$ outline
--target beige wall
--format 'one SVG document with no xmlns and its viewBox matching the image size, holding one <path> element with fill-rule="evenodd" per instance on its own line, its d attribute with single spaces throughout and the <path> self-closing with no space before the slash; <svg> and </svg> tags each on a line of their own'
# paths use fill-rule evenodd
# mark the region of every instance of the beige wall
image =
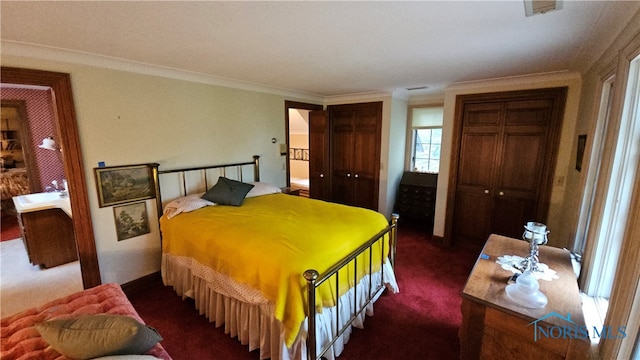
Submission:
<svg viewBox="0 0 640 360">
<path fill-rule="evenodd" d="M 2 65 L 70 73 L 90 203 L 93 224 L 102 282 L 125 283 L 159 270 L 161 249 L 154 200 L 146 201 L 152 230 L 150 234 L 117 242 L 112 207 L 98 208 L 93 168 L 102 160 L 108 166 L 157 162 L 165 169 L 176 167 L 250 160 L 253 154 L 261 155 L 261 179 L 278 186 L 285 186 L 284 157 L 279 156 L 278 142 L 284 142 L 284 96 L 230 88 L 123 71 L 2 54 Z M 286 100 L 305 101 L 287 96 Z M 277 144 L 272 144 L 271 138 L 278 138 Z"/>
</svg>

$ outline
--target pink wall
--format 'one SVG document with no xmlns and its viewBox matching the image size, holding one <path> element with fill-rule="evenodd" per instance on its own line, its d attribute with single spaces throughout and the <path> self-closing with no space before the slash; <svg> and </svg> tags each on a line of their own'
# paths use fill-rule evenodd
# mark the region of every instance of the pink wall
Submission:
<svg viewBox="0 0 640 360">
<path fill-rule="evenodd" d="M 23 144 L 23 146 L 30 146 L 32 155 L 35 159 L 35 164 L 38 174 L 30 175 L 39 177 L 41 186 L 41 189 L 32 189 L 33 192 L 44 191 L 48 185 L 50 187 L 53 180 L 57 180 L 61 185 L 62 179 L 66 178 L 60 151 L 53 151 L 39 148 L 43 138 L 51 136 L 59 143 L 56 128 L 52 93 L 50 89 L 44 90 L 17 88 L 7 88 L 3 87 L 1 91 L 1 98 L 4 100 L 21 100 L 26 102 L 27 119 L 29 123 L 30 136 L 32 144 Z"/>
</svg>

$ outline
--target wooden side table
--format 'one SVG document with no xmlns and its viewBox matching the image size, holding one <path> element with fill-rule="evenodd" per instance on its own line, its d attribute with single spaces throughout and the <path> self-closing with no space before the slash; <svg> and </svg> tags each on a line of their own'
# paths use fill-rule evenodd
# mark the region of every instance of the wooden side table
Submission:
<svg viewBox="0 0 640 360">
<path fill-rule="evenodd" d="M 283 194 L 287 194 L 297 196 L 301 195 L 300 194 L 300 189 L 289 187 L 283 187 L 285 188 L 281 188 Z"/>
<path fill-rule="evenodd" d="M 524 241 L 492 234 L 487 241 L 467 281 L 462 294 L 462 310 L 463 318 L 459 334 L 461 351 L 459 359 L 585 359 L 589 358 L 590 338 L 578 332 L 582 329 L 586 329 L 576 277 L 572 267 L 569 251 L 542 245 L 539 250 L 540 261 L 556 271 L 559 278 L 551 281 L 539 280 L 540 290 L 548 297 L 548 304 L 543 309 L 531 309 L 518 305 L 507 297 L 505 290 L 509 277 L 514 273 L 504 269 L 496 263 L 498 257 L 504 255 L 516 255 L 524 257 L 528 254 L 528 243 Z M 540 328 L 552 331 L 552 336 L 545 336 L 540 332 Z"/>
</svg>

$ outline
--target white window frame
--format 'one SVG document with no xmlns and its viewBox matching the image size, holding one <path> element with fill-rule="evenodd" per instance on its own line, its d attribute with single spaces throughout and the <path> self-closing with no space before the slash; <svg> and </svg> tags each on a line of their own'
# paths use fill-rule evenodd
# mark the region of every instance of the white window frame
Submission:
<svg viewBox="0 0 640 360">
<path fill-rule="evenodd" d="M 430 128 L 443 128 L 444 105 L 440 103 L 435 103 L 433 104 L 411 105 L 408 112 L 407 127 L 407 133 L 406 135 L 408 140 L 406 143 L 405 170 L 408 171 L 415 172 L 415 158 L 416 136 L 416 130 Z M 422 110 L 429 110 L 429 108 L 442 115 L 438 116 L 428 115 L 424 117 L 416 116 L 416 113 Z M 436 173 L 440 173 L 440 163 Z"/>
<path fill-rule="evenodd" d="M 441 158 L 440 157 L 437 159 L 438 163 L 438 169 L 435 171 L 423 171 L 417 170 L 416 165 L 416 150 L 418 142 L 417 141 L 417 131 L 422 130 L 430 129 L 431 130 L 438 129 L 442 130 L 442 126 L 428 126 L 424 127 L 412 127 L 412 139 L 411 144 L 412 148 L 411 153 L 411 172 L 435 173 L 439 173 L 440 162 Z M 442 141 L 441 139 L 440 147 L 442 148 Z M 430 161 L 433 158 L 429 157 Z"/>
</svg>

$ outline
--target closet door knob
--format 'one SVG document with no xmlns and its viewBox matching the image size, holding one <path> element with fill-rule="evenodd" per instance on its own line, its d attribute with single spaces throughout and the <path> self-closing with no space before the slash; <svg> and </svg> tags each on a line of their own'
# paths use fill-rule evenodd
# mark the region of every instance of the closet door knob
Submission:
<svg viewBox="0 0 640 360">
<path fill-rule="evenodd" d="M 349 173 L 347 173 L 347 177 L 351 177 L 351 174 Z"/>
<path fill-rule="evenodd" d="M 320 178 L 323 178 L 324 176 L 324 175 L 322 172 L 320 175 Z"/>
<path fill-rule="evenodd" d="M 357 178 L 359 177 L 358 174 L 355 174 L 354 177 Z"/>
<path fill-rule="evenodd" d="M 504 194 L 504 192 L 500 191 L 499 194 L 501 196 L 505 195 Z"/>
<path fill-rule="evenodd" d="M 489 194 L 489 190 L 487 189 L 485 189 L 484 192 L 485 194 Z"/>
</svg>

